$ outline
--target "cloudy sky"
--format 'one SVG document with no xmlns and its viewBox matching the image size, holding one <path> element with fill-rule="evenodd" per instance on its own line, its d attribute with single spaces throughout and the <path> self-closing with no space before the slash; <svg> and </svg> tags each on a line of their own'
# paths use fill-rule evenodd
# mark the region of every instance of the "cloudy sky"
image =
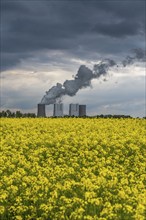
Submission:
<svg viewBox="0 0 146 220">
<path fill-rule="evenodd" d="M 120 64 L 128 56 L 133 56 L 133 49 L 140 49 L 145 50 L 145 29 L 146 5 L 145 0 L 51 0 L 1 0 L 1 100 L 1 110 L 9 109 L 13 111 L 18 110 L 25 112 L 33 112 L 37 113 L 37 105 L 48 90 L 57 83 L 62 83 L 66 80 L 72 80 L 77 73 L 80 66 L 85 65 L 92 70 L 95 64 L 98 64 L 102 60 L 110 58 L 119 64 L 109 69 L 107 75 L 92 80 L 91 85 L 81 89 L 72 97 L 66 95 L 61 98 L 64 104 L 64 113 L 68 115 L 68 107 L 69 103 L 74 103 L 87 104 L 87 115 L 106 114 L 122 114 L 143 117 L 145 114 L 145 64 L 140 59 L 125 67 Z M 46 108 L 48 115 L 52 115 L 52 105 L 48 105 Z"/>
</svg>

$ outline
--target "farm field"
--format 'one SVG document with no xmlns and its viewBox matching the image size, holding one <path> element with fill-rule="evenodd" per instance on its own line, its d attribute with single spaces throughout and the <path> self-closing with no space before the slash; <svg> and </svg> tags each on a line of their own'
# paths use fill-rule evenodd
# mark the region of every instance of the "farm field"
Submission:
<svg viewBox="0 0 146 220">
<path fill-rule="evenodd" d="M 96 119 L 62 118 L 58 119 L 48 118 L 40 118 L 30 119 L 26 118 L 18 119 L 1 118 L 1 125 L 0 182 L 0 220 L 88 220 L 146 220 L 146 188 L 146 174 L 145 170 L 146 158 L 146 121 L 143 119 Z"/>
</svg>

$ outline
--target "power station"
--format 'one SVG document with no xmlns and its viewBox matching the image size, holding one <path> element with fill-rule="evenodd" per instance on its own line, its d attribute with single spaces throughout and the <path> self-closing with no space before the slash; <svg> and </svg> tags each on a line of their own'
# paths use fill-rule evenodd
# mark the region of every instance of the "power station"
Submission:
<svg viewBox="0 0 146 220">
<path fill-rule="evenodd" d="M 69 116 L 79 116 L 79 104 L 72 104 L 72 102 L 69 106 Z"/>
<path fill-rule="evenodd" d="M 86 116 L 86 105 L 82 105 L 76 104 L 71 103 L 70 105 L 69 103 L 69 116 L 74 116 L 79 117 L 77 116 L 81 117 Z M 62 117 L 64 116 L 63 109 L 63 104 L 61 103 L 57 104 L 54 104 L 53 115 L 55 117 Z M 37 117 L 46 117 L 45 106 L 46 104 L 39 103 L 38 106 Z"/>
<path fill-rule="evenodd" d="M 54 104 L 54 108 L 53 115 L 55 117 L 63 117 L 63 104 L 62 103 L 60 104 Z"/>
<path fill-rule="evenodd" d="M 45 104 L 38 104 L 38 108 L 37 117 L 46 117 L 45 106 Z"/>
<path fill-rule="evenodd" d="M 81 117 L 86 116 L 86 105 L 79 105 L 79 116 Z"/>
</svg>

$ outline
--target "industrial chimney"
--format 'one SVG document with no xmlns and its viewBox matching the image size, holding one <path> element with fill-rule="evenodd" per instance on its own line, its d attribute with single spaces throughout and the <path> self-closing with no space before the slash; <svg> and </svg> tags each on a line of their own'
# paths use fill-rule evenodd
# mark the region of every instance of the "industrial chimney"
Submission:
<svg viewBox="0 0 146 220">
<path fill-rule="evenodd" d="M 69 116 L 79 116 L 79 104 L 72 104 L 72 102 L 69 106 Z"/>
<path fill-rule="evenodd" d="M 80 117 L 85 116 L 86 116 L 86 105 L 79 105 L 79 115 Z"/>
<path fill-rule="evenodd" d="M 55 117 L 63 117 L 63 104 L 54 104 L 54 108 L 53 115 Z"/>
<path fill-rule="evenodd" d="M 45 108 L 45 104 L 38 104 L 38 108 L 37 117 L 46 117 Z"/>
</svg>

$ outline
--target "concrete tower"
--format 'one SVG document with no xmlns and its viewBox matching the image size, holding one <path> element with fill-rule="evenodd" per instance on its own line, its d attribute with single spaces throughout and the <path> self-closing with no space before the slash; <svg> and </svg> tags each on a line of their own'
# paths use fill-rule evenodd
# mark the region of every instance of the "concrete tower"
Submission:
<svg viewBox="0 0 146 220">
<path fill-rule="evenodd" d="M 53 116 L 58 117 L 63 117 L 63 104 L 54 104 L 54 107 Z"/>
<path fill-rule="evenodd" d="M 85 116 L 86 116 L 86 105 L 79 105 L 79 115 L 80 117 Z"/>
<path fill-rule="evenodd" d="M 46 117 L 45 108 L 45 104 L 38 104 L 38 108 L 37 117 Z"/>
<path fill-rule="evenodd" d="M 69 107 L 69 116 L 79 116 L 79 104 L 70 104 Z"/>
</svg>

